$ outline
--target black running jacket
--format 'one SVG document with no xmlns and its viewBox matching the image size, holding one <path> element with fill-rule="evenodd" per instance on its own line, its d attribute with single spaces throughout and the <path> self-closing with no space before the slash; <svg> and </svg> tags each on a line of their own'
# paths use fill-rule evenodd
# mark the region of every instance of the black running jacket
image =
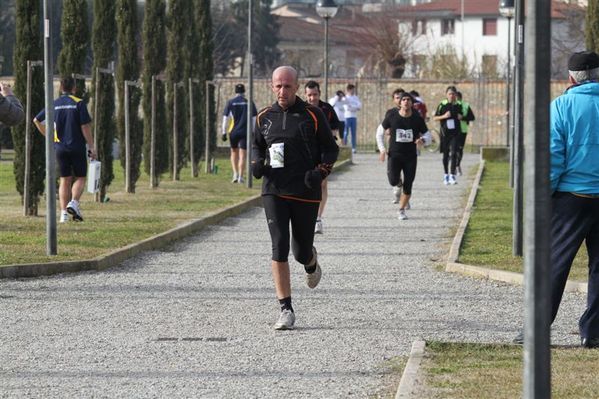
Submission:
<svg viewBox="0 0 599 399">
<path fill-rule="evenodd" d="M 256 127 L 253 134 L 252 157 L 252 162 L 265 162 L 263 178 L 262 195 L 276 195 L 287 198 L 311 202 L 317 202 L 321 200 L 321 186 L 308 188 L 305 183 L 305 176 L 307 171 L 318 170 L 323 179 L 329 175 L 338 156 L 339 148 L 335 141 L 328 123 L 322 111 L 317 107 L 311 106 L 296 96 L 295 103 L 287 109 L 282 109 L 277 102 L 259 112 L 256 121 Z M 284 150 L 284 167 L 272 169 L 269 149 L 274 144 L 283 143 Z"/>
</svg>

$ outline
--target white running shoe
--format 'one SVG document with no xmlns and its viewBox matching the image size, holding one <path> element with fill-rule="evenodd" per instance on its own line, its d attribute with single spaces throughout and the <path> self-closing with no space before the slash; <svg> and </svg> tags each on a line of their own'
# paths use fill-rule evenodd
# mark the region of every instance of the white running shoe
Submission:
<svg viewBox="0 0 599 399">
<path fill-rule="evenodd" d="M 238 178 L 237 174 L 234 173 L 232 178 L 231 183 L 236 183 L 238 182 Z"/>
<path fill-rule="evenodd" d="M 402 191 L 402 188 L 401 183 L 400 185 L 393 187 L 393 193 L 394 195 L 393 204 L 397 204 L 399 203 Z"/>
<path fill-rule="evenodd" d="M 278 320 L 275 324 L 274 327 L 275 330 L 294 330 L 295 317 L 294 312 L 288 309 L 284 309 L 286 310 L 282 310 Z"/>
<path fill-rule="evenodd" d="M 444 176 L 443 182 L 445 185 L 449 185 L 450 184 L 449 181 L 449 176 L 450 175 L 446 174 Z"/>
<path fill-rule="evenodd" d="M 244 180 L 242 176 L 238 176 L 240 177 L 238 178 L 237 182 L 241 184 L 244 183 Z"/>
<path fill-rule="evenodd" d="M 65 210 L 66 211 L 61 211 L 61 213 L 59 221 L 61 223 L 65 223 L 69 221 L 69 215 L 67 211 Z"/>
<path fill-rule="evenodd" d="M 457 184 L 457 179 L 456 181 L 455 175 L 449 175 L 449 183 L 447 184 L 453 185 Z"/>
<path fill-rule="evenodd" d="M 79 206 L 79 202 L 75 200 L 71 200 L 67 205 L 67 212 L 72 216 L 74 221 L 83 221 L 83 219 Z"/>
<path fill-rule="evenodd" d="M 406 214 L 404 209 L 400 209 L 398 215 L 398 219 L 401 220 L 407 220 L 408 218 Z"/>
<path fill-rule="evenodd" d="M 317 234 L 323 234 L 323 223 L 321 219 L 317 219 L 315 225 L 314 233 Z"/>
<path fill-rule="evenodd" d="M 316 268 L 314 272 L 312 273 L 306 273 L 306 283 L 308 287 L 312 289 L 316 287 L 319 283 L 321 279 L 322 273 L 320 266 L 318 263 L 317 256 L 317 252 L 315 248 L 313 246 L 313 256 L 316 262 Z"/>
</svg>

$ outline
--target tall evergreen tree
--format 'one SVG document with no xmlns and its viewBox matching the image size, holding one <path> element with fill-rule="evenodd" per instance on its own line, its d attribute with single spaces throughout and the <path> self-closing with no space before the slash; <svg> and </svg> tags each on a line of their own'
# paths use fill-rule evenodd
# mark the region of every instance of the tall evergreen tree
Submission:
<svg viewBox="0 0 599 399">
<path fill-rule="evenodd" d="M 124 171 L 126 164 L 125 139 L 125 114 L 124 87 L 125 81 L 137 81 L 139 77 L 139 66 L 137 55 L 137 42 L 136 37 L 137 29 L 136 0 L 116 0 L 116 16 L 118 31 L 118 66 L 116 72 L 118 99 L 117 127 L 121 149 L 120 154 L 120 160 Z M 135 192 L 135 184 L 140 175 L 140 166 L 142 158 L 143 130 L 138 114 L 141 97 L 141 90 L 131 85 L 129 89 L 130 155 L 130 192 Z"/>
<path fill-rule="evenodd" d="M 26 96 L 27 74 L 27 61 L 43 60 L 43 52 L 41 30 L 41 9 L 37 0 L 16 0 L 16 39 L 13 62 L 15 75 L 15 94 L 25 102 Z M 31 133 L 31 167 L 29 195 L 30 202 L 27 206 L 27 215 L 37 215 L 39 200 L 44 191 L 45 167 L 45 138 L 32 128 Z M 12 129 L 12 136 L 15 150 L 14 171 L 17 191 L 23 196 L 24 192 L 25 138 L 25 124 L 21 123 Z M 33 68 L 31 94 L 31 111 L 35 114 L 45 107 L 43 68 Z"/>
<path fill-rule="evenodd" d="M 89 43 L 88 15 L 87 0 L 64 0 L 62 9 L 61 28 L 62 47 L 58 56 L 57 67 L 57 72 L 63 76 L 69 76 L 73 74 L 84 74 L 87 51 Z M 76 95 L 83 98 L 85 91 L 85 80 L 76 79 L 77 87 Z"/>
<path fill-rule="evenodd" d="M 166 66 L 165 50 L 166 46 L 166 29 L 165 0 L 146 0 L 145 7 L 145 14 L 143 22 L 143 52 L 144 56 L 143 71 L 143 93 L 144 137 L 143 143 L 144 165 L 145 172 L 150 175 L 151 134 L 152 108 L 152 76 L 161 74 Z M 156 91 L 155 96 L 156 100 L 155 131 L 155 178 L 158 183 L 159 176 L 167 171 L 169 166 L 169 155 L 168 151 L 169 135 L 167 129 L 165 103 L 165 82 L 156 79 Z"/>
<path fill-rule="evenodd" d="M 0 26 L 0 48 L 2 48 L 2 57 L 0 57 L 0 75 L 13 75 L 13 55 L 15 39 L 15 5 L 14 0 L 0 0 Z"/>
<path fill-rule="evenodd" d="M 211 84 L 207 94 L 205 82 L 213 80 L 214 68 L 213 60 L 214 60 L 213 52 L 214 46 L 213 42 L 212 23 L 210 4 L 210 0 L 198 0 L 196 6 L 195 15 L 196 25 L 198 29 L 198 40 L 199 46 L 195 51 L 200 55 L 197 64 L 197 73 L 200 80 L 199 98 L 201 113 L 200 124 L 200 139 L 202 146 L 198 149 L 201 155 L 195 156 L 198 160 L 205 150 L 205 112 L 209 112 L 209 145 L 211 150 L 214 150 L 216 146 L 216 137 L 215 124 L 216 120 L 214 98 L 214 88 Z M 206 95 L 209 95 L 209 110 L 205 110 Z"/>
<path fill-rule="evenodd" d="M 187 109 L 186 105 L 188 96 L 187 80 L 190 76 L 191 70 L 190 53 L 192 44 L 189 39 L 191 26 L 193 22 L 193 4 L 188 1 L 174 1 L 169 4 L 167 46 L 167 76 L 168 80 L 167 91 L 167 117 L 168 129 L 171 135 L 169 156 L 171 166 L 173 162 L 174 134 L 176 134 L 177 143 L 176 144 L 177 158 L 176 171 L 171 171 L 175 180 L 179 180 L 179 173 L 186 161 L 186 155 L 185 151 L 187 139 L 188 126 Z M 173 113 L 175 100 L 177 104 L 176 133 L 173 132 Z M 181 87 L 176 87 L 176 97 L 174 86 L 182 83 Z"/>
<path fill-rule="evenodd" d="M 98 110 L 98 114 L 94 116 L 95 130 L 97 134 L 96 140 L 98 144 L 97 152 L 98 158 L 102 163 L 101 168 L 100 191 L 100 200 L 105 201 L 108 187 L 114 178 L 112 149 L 115 128 L 114 113 L 114 78 L 108 74 L 98 74 L 98 81 L 96 81 L 96 68 L 106 68 L 114 59 L 114 49 L 116 32 L 115 19 L 115 4 L 113 0 L 94 0 L 93 6 L 94 18 L 92 32 L 92 48 L 94 57 L 92 93 L 96 93 L 95 86 L 98 85 L 98 98 L 94 98 L 94 103 L 93 108 Z"/>
<path fill-rule="evenodd" d="M 599 51 L 599 0 L 588 0 L 588 5 L 586 14 L 585 29 L 586 48 L 595 52 Z"/>
</svg>

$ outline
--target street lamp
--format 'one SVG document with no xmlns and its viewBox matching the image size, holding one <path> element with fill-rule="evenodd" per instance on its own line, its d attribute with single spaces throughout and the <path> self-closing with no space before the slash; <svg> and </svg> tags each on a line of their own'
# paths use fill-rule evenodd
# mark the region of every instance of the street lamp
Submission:
<svg viewBox="0 0 599 399">
<path fill-rule="evenodd" d="M 328 29 L 329 19 L 334 17 L 338 11 L 339 7 L 337 5 L 334 0 L 319 0 L 316 4 L 316 11 L 320 17 L 324 19 L 324 30 L 325 34 L 324 45 L 324 100 L 328 99 L 328 69 L 329 65 L 328 60 Z"/>
<path fill-rule="evenodd" d="M 511 20 L 514 15 L 514 0 L 500 0 L 499 7 L 499 12 L 501 16 L 507 18 L 508 22 L 508 36 L 507 61 L 506 84 L 506 144 L 509 148 L 510 142 L 510 98 L 511 54 Z"/>
</svg>

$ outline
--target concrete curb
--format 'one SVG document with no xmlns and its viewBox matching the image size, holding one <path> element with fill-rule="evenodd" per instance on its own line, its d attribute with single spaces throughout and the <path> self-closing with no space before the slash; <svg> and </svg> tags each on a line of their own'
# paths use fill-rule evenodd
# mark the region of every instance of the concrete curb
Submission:
<svg viewBox="0 0 599 399">
<path fill-rule="evenodd" d="M 524 277 L 522 273 L 518 273 L 464 264 L 458 263 L 459 253 L 467 226 L 472 212 L 473 205 L 477 195 L 484 168 L 485 161 L 481 160 L 477 174 L 474 180 L 461 222 L 454 237 L 448 256 L 445 271 L 450 272 L 459 273 L 467 276 L 483 278 L 518 285 L 524 285 Z M 586 294 L 588 291 L 588 285 L 586 282 L 572 281 L 567 281 L 565 289 L 566 292 L 577 292 Z"/>
<path fill-rule="evenodd" d="M 96 270 L 104 270 L 117 265 L 130 258 L 142 252 L 161 248 L 175 241 L 198 232 L 210 225 L 214 225 L 227 218 L 238 215 L 254 207 L 262 207 L 261 194 L 257 194 L 240 203 L 211 213 L 201 218 L 185 222 L 169 230 L 136 243 L 131 244 L 95 258 L 86 260 L 6 265 L 0 267 L 0 278 L 13 278 L 36 277 L 63 273 Z M 347 159 L 335 165 L 334 170 L 339 171 L 344 169 L 351 165 L 351 159 Z"/>
<path fill-rule="evenodd" d="M 395 399 L 405 399 L 414 397 L 414 391 L 418 386 L 419 382 L 418 380 L 421 363 L 424 356 L 424 352 L 426 344 L 424 340 L 417 340 L 412 343 L 412 346 L 408 361 L 402 375 L 395 397 Z"/>
</svg>

